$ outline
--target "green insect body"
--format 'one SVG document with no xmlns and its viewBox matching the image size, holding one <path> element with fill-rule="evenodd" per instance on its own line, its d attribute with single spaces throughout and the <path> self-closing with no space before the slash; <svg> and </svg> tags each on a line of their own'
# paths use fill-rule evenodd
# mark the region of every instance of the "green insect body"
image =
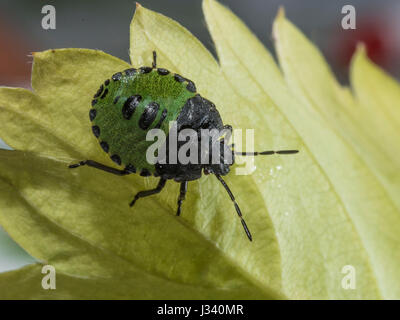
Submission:
<svg viewBox="0 0 400 320">
<path fill-rule="evenodd" d="M 158 160 L 154 165 L 146 161 L 146 151 L 155 142 L 146 140 L 147 133 L 152 129 L 161 129 L 167 138 L 170 130 L 170 121 L 176 121 L 178 131 L 189 128 L 195 131 L 199 140 L 203 129 L 222 131 L 227 130 L 232 134 L 232 127 L 224 124 L 216 107 L 213 103 L 196 92 L 195 83 L 177 74 L 171 73 L 167 69 L 157 68 L 155 51 L 153 54 L 153 62 L 152 67 L 131 68 L 115 74 L 104 82 L 94 96 L 92 102 L 92 107 L 89 112 L 93 133 L 97 138 L 102 148 L 117 165 L 125 167 L 121 170 L 111 167 L 92 160 L 84 160 L 68 167 L 77 168 L 85 165 L 117 175 L 122 176 L 138 172 L 143 176 L 148 176 L 152 175 L 160 177 L 157 187 L 153 189 L 138 192 L 130 203 L 130 207 L 134 205 L 138 199 L 160 193 L 168 180 L 172 179 L 180 183 L 180 191 L 177 203 L 177 216 L 181 214 L 181 206 L 187 191 L 188 182 L 201 178 L 202 174 L 213 174 L 220 182 L 228 193 L 247 236 L 251 242 L 252 237 L 233 194 L 222 177 L 229 173 L 235 155 L 250 156 L 258 155 L 289 154 L 297 153 L 297 150 L 288 150 L 253 152 L 238 152 L 233 150 L 225 138 L 212 142 L 221 146 L 220 150 L 211 148 L 203 154 L 210 160 L 215 157 L 221 161 L 215 163 L 210 161 L 194 163 L 168 161 L 164 163 Z M 230 155 L 232 162 L 226 162 L 225 157 Z M 165 143 L 168 152 L 169 143 Z"/>
<path fill-rule="evenodd" d="M 140 69 L 129 69 L 116 74 L 102 85 L 93 100 L 91 114 L 93 129 L 103 148 L 118 165 L 134 166 L 138 172 L 156 173 L 154 165 L 147 162 L 145 157 L 146 151 L 153 141 L 146 141 L 146 135 L 148 131 L 154 128 L 162 129 L 167 137 L 169 130 L 169 122 L 176 120 L 186 101 L 196 95 L 194 86 L 191 81 L 169 72 L 164 69 L 155 69 L 144 68 Z M 149 105 L 156 106 L 146 113 Z M 146 116 L 148 121 L 143 123 Z"/>
</svg>

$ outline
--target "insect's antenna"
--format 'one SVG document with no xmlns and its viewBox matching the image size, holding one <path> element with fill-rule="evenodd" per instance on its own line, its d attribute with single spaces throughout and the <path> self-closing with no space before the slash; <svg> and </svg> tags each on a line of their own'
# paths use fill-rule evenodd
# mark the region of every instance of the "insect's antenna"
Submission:
<svg viewBox="0 0 400 320">
<path fill-rule="evenodd" d="M 248 156 L 267 155 L 280 154 L 284 155 L 289 154 L 295 154 L 299 152 L 298 150 L 281 150 L 275 151 L 269 150 L 271 151 L 253 152 L 236 152 L 235 150 L 235 155 Z"/>
<path fill-rule="evenodd" d="M 157 56 L 156 51 L 153 51 L 153 58 L 152 67 L 154 70 L 157 66 Z"/>
<path fill-rule="evenodd" d="M 252 236 L 242 216 L 241 210 L 240 209 L 236 201 L 234 196 L 226 183 L 219 174 L 214 174 L 224 187 L 229 195 L 231 199 L 234 204 L 236 211 L 238 215 L 241 220 L 242 225 L 244 229 L 249 240 L 252 241 Z"/>
</svg>

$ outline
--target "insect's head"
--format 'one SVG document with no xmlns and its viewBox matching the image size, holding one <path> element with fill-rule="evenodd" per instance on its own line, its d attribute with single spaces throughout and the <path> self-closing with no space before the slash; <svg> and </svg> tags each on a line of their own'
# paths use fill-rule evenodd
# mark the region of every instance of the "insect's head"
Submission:
<svg viewBox="0 0 400 320">
<path fill-rule="evenodd" d="M 210 145 L 209 163 L 204 166 L 204 174 L 213 174 L 224 175 L 228 174 L 230 170 L 230 166 L 234 165 L 234 153 L 229 142 L 232 131 L 232 127 L 229 125 L 225 125 L 220 133 L 218 139 L 211 140 Z"/>
</svg>

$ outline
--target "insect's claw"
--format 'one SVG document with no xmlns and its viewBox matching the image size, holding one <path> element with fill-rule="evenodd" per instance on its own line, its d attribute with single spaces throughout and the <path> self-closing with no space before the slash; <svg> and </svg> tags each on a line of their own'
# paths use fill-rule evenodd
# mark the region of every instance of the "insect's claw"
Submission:
<svg viewBox="0 0 400 320">
<path fill-rule="evenodd" d="M 78 163 L 67 166 L 71 169 L 76 168 L 82 166 L 86 164 L 86 161 L 81 161 Z"/>
</svg>

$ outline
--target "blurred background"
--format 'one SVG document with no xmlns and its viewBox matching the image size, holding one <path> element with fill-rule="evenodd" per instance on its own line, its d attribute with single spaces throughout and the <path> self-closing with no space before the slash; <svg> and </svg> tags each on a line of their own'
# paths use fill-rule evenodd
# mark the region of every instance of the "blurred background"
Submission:
<svg viewBox="0 0 400 320">
<path fill-rule="evenodd" d="M 64 1 L 60 0 L 37 1 L 25 0 L 0 0 L 0 86 L 30 87 L 31 58 L 29 53 L 53 48 L 63 48 L 74 47 L 98 49 L 128 61 L 129 27 L 135 8 L 135 1 L 131 0 Z M 400 0 L 340 0 L 330 1 L 308 0 L 220 0 L 239 16 L 270 50 L 274 53 L 271 33 L 273 20 L 280 6 L 284 6 L 288 18 L 293 22 L 321 49 L 341 83 L 348 84 L 348 64 L 358 41 L 365 43 L 369 57 L 394 76 L 400 79 Z M 205 24 L 201 7 L 201 0 L 140 0 L 143 6 L 162 13 L 178 21 L 200 39 L 207 48 L 215 55 L 215 51 Z M 32 262 L 34 260 L 14 243 L 0 227 L 0 271 L 10 270 Z M 56 8 L 56 30 L 44 30 L 41 25 L 42 17 L 42 7 L 48 3 Z M 341 27 L 342 7 L 349 4 L 356 8 L 356 30 L 345 30 Z M 4 143 L 0 140 L 0 148 L 5 147 Z"/>
<path fill-rule="evenodd" d="M 44 50 L 50 48 L 77 47 L 99 49 L 128 61 L 128 45 L 129 25 L 135 9 L 135 1 L 131 0 L 64 1 L 60 0 L 35 1 L 25 0 L 0 0 L 0 85 L 29 86 L 31 63 L 30 52 Z M 400 77 L 400 0 L 338 0 L 330 1 L 308 0 L 220 0 L 237 14 L 272 52 L 271 26 L 280 5 L 284 6 L 288 17 L 322 50 L 342 83 L 347 83 L 347 66 L 357 41 L 365 42 L 371 58 L 395 76 Z M 186 27 L 196 36 L 214 53 L 212 42 L 206 28 L 201 8 L 201 0 L 140 0 L 142 5 L 172 17 Z M 343 30 L 341 26 L 342 7 L 347 4 L 353 5 L 356 10 L 357 30 Z M 43 30 L 41 26 L 42 6 L 50 4 L 56 8 L 56 30 Z"/>
</svg>

